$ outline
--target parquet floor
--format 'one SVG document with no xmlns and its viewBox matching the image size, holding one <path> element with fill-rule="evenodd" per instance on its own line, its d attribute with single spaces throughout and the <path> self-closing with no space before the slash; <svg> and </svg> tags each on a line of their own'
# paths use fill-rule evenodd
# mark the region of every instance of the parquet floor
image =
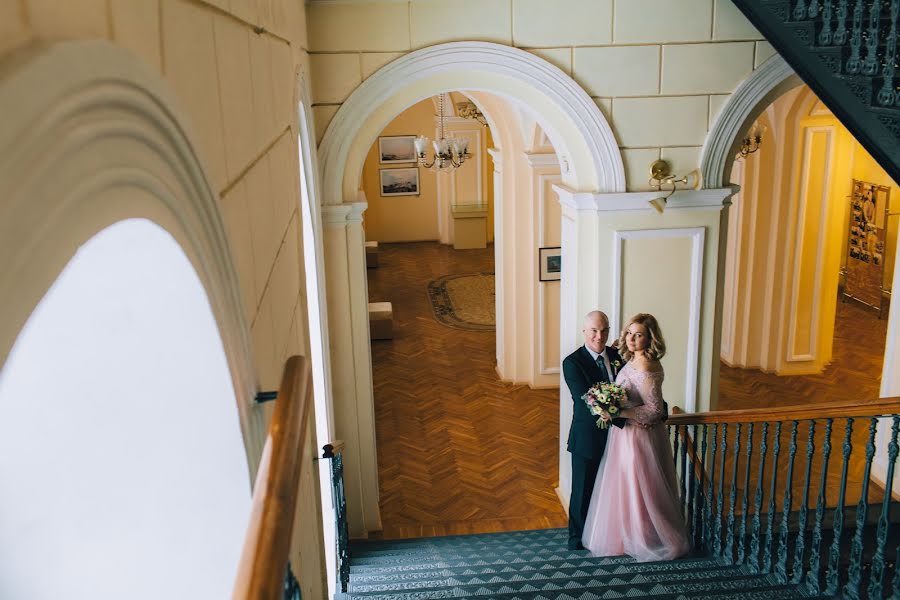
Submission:
<svg viewBox="0 0 900 600">
<path fill-rule="evenodd" d="M 452 329 L 434 320 L 426 291 L 427 282 L 442 275 L 493 270 L 493 249 L 457 251 L 437 243 L 381 244 L 378 269 L 368 269 L 369 300 L 393 302 L 394 340 L 372 342 L 376 429 L 382 518 L 384 539 L 531 529 L 565 526 L 566 518 L 554 490 L 558 482 L 558 392 L 500 383 L 495 370 L 495 333 Z"/>
<path fill-rule="evenodd" d="M 496 375 L 494 332 L 462 331 L 439 324 L 433 317 L 426 291 L 427 282 L 442 275 L 493 270 L 493 249 L 456 251 L 436 243 L 381 244 L 378 269 L 368 269 L 369 300 L 393 302 L 394 340 L 372 342 L 376 428 L 383 531 L 375 536 L 383 539 L 564 527 L 567 520 L 554 491 L 558 481 L 558 390 L 537 390 L 501 383 Z M 776 407 L 809 402 L 843 402 L 849 399 L 877 398 L 886 324 L 852 304 L 839 304 L 834 352 L 835 360 L 821 376 L 785 377 L 722 366 L 720 385 L 720 408 Z M 843 422 L 835 422 L 828 497 L 833 497 L 843 433 Z M 805 463 L 806 429 L 800 428 L 795 472 L 799 479 Z M 857 450 L 865 444 L 866 424 L 858 422 L 852 439 Z M 784 429 L 779 472 L 785 472 L 788 429 Z M 854 459 L 850 466 L 850 480 L 858 479 L 862 464 Z M 727 482 L 731 479 L 731 458 L 726 463 Z M 753 461 L 751 479 L 755 481 L 756 465 Z"/>
</svg>

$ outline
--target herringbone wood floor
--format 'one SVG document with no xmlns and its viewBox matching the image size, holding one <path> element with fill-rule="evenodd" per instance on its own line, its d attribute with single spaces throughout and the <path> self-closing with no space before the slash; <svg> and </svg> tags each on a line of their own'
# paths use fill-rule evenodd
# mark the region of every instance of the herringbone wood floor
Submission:
<svg viewBox="0 0 900 600">
<path fill-rule="evenodd" d="M 368 269 L 370 300 L 393 302 L 394 340 L 372 342 L 372 350 L 379 479 L 384 538 L 412 537 L 532 529 L 565 526 L 566 518 L 554 491 L 558 478 L 558 390 L 537 390 L 501 383 L 495 370 L 495 333 L 453 329 L 435 321 L 426 292 L 426 282 L 443 275 L 493 270 L 493 249 L 456 251 L 436 243 L 381 244 L 378 269 Z"/>
<path fill-rule="evenodd" d="M 443 275 L 493 270 L 493 249 L 456 251 L 436 243 L 381 244 L 378 269 L 368 269 L 369 299 L 394 303 L 394 340 L 372 342 L 377 444 L 383 530 L 379 537 L 396 538 L 517 530 L 565 526 L 565 515 L 554 492 L 558 479 L 558 390 L 540 390 L 500 383 L 495 371 L 495 333 L 457 330 L 439 324 L 433 317 L 426 292 L 427 281 Z M 745 408 L 877 398 L 886 324 L 855 306 L 840 304 L 832 364 L 821 376 L 785 377 L 722 366 L 720 409 Z M 829 472 L 840 465 L 839 455 L 844 423 L 836 423 L 832 443 L 835 448 Z M 857 423 L 853 438 L 856 449 L 864 446 L 865 424 Z M 796 470 L 801 472 L 805 450 L 805 429 L 801 429 Z M 851 481 L 861 469 L 861 463 L 850 464 Z M 730 482 L 731 459 L 725 469 Z M 828 496 L 836 493 L 830 484 Z"/>
</svg>

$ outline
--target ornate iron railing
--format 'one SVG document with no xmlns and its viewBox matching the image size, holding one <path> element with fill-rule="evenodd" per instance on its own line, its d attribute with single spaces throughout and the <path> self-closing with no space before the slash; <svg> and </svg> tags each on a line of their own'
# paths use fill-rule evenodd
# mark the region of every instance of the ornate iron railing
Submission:
<svg viewBox="0 0 900 600">
<path fill-rule="evenodd" d="M 349 535 L 346 499 L 344 489 L 342 454 L 344 444 L 341 440 L 324 445 L 322 458 L 330 459 L 332 488 L 335 513 L 336 537 L 337 583 L 341 593 L 346 593 L 348 588 L 350 573 Z"/>
<path fill-rule="evenodd" d="M 300 586 L 295 576 L 291 567 L 290 562 L 287 563 L 285 574 L 283 592 L 283 600 L 302 600 L 302 596 Z"/>
<path fill-rule="evenodd" d="M 728 564 L 746 565 L 753 572 L 771 573 L 782 583 L 804 584 L 811 594 L 858 598 L 900 598 L 900 507 L 893 496 L 895 463 L 900 449 L 900 401 L 892 399 L 870 404 L 808 406 L 781 410 L 767 409 L 672 415 L 668 421 L 681 488 L 683 510 L 696 551 L 722 558 Z M 872 478 L 876 454 L 883 468 L 883 480 Z M 797 454 L 804 439 L 806 450 Z"/>
<path fill-rule="evenodd" d="M 900 58 L 897 51 L 898 31 L 900 27 L 900 0 L 732 0 L 738 7 L 889 174 L 895 180 L 900 179 L 900 79 L 897 75 Z"/>
</svg>

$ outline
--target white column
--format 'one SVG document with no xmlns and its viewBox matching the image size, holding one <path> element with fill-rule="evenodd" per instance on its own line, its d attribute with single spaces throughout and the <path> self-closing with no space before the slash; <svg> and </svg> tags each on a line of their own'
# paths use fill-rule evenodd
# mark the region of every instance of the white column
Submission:
<svg viewBox="0 0 900 600">
<path fill-rule="evenodd" d="M 504 241 L 502 213 L 503 185 L 502 169 L 503 161 L 503 153 L 498 149 L 487 149 L 493 159 L 494 169 L 493 173 L 494 213 L 494 240 L 495 262 L 495 322 L 497 371 L 502 380 L 505 372 L 504 332 L 504 310 L 505 304 L 503 255 L 502 250 Z"/>
<path fill-rule="evenodd" d="M 369 532 L 381 529 L 376 451 L 374 409 L 369 332 L 367 290 L 362 213 L 367 205 L 364 201 L 322 206 L 323 238 L 329 318 L 328 328 L 334 408 L 335 436 L 346 443 L 344 454 L 344 472 L 350 533 L 352 537 L 363 537 Z"/>
</svg>

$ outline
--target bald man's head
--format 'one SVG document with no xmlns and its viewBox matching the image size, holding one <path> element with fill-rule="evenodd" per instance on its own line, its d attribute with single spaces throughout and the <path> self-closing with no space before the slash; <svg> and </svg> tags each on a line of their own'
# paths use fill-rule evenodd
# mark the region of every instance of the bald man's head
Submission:
<svg viewBox="0 0 900 600">
<path fill-rule="evenodd" d="M 583 330 L 582 330 L 586 347 L 598 354 L 604 351 L 609 335 L 609 321 L 607 315 L 601 311 L 596 310 L 590 312 L 585 316 Z"/>
</svg>

